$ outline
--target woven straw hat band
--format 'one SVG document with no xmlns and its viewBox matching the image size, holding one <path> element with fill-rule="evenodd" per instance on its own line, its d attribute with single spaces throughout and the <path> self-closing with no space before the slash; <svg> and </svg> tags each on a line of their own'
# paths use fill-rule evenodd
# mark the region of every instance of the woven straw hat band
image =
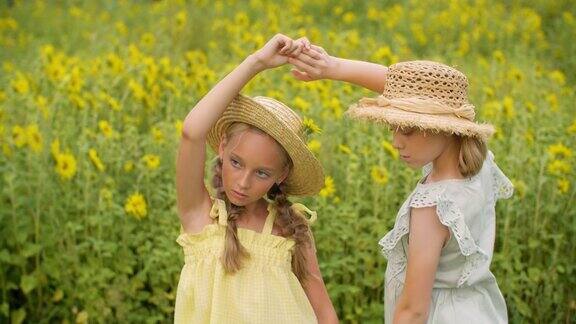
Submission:
<svg viewBox="0 0 576 324">
<path fill-rule="evenodd" d="M 440 115 L 451 115 L 460 118 L 464 118 L 473 122 L 475 115 L 474 106 L 470 104 L 465 104 L 457 108 L 451 108 L 444 105 L 436 100 L 431 99 L 411 98 L 405 98 L 389 99 L 381 95 L 375 98 L 364 98 L 359 101 L 359 105 L 364 107 L 373 106 L 382 108 L 393 107 L 405 111 L 423 114 Z"/>
<path fill-rule="evenodd" d="M 468 81 L 465 75 L 456 69 L 440 63 L 428 61 L 410 61 L 395 64 L 390 67 L 386 79 L 386 83 L 384 91 L 382 95 L 388 99 L 392 100 L 396 100 L 404 98 L 420 98 L 422 101 L 417 100 L 413 103 L 420 107 L 426 100 L 431 106 L 447 106 L 456 110 L 454 115 L 471 120 L 475 118 L 469 110 L 474 110 L 474 106 L 469 104 L 467 95 Z M 439 109 L 435 108 L 430 109 L 439 114 Z"/>
</svg>

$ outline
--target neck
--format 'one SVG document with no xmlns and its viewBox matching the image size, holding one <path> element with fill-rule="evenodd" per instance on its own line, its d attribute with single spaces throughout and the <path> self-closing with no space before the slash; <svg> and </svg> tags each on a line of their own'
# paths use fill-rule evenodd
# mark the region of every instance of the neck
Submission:
<svg viewBox="0 0 576 324">
<path fill-rule="evenodd" d="M 428 177 L 427 182 L 432 182 L 449 179 L 460 179 L 464 178 L 459 170 L 459 146 L 456 140 L 450 140 L 450 141 L 446 148 L 433 162 L 433 167 L 431 172 Z"/>
<path fill-rule="evenodd" d="M 247 215 L 250 217 L 252 217 L 260 214 L 266 209 L 268 204 L 265 200 L 265 199 L 262 198 L 260 199 L 244 206 L 244 211 L 243 215 Z"/>
</svg>

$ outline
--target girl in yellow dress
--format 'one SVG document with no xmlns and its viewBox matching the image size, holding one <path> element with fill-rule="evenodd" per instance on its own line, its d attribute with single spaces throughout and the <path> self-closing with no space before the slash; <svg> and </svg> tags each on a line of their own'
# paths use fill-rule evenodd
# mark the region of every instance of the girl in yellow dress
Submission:
<svg viewBox="0 0 576 324">
<path fill-rule="evenodd" d="M 176 241 L 183 247 L 185 259 L 178 286 L 175 309 L 175 323 L 334 323 L 338 321 L 321 275 L 309 226 L 316 218 L 316 214 L 300 204 L 293 204 L 287 199 L 288 195 L 314 195 L 322 188 L 324 179 L 321 165 L 306 146 L 306 130 L 299 116 L 281 102 L 265 97 L 250 98 L 239 94 L 244 85 L 259 72 L 286 64 L 289 56 L 299 55 L 303 44 L 279 33 L 266 43 L 264 47 L 249 56 L 200 100 L 189 113 L 184 121 L 176 168 L 177 207 L 181 222 L 181 234 Z M 215 197 L 210 196 L 204 183 L 205 148 L 207 142 L 218 155 L 214 168 Z"/>
</svg>

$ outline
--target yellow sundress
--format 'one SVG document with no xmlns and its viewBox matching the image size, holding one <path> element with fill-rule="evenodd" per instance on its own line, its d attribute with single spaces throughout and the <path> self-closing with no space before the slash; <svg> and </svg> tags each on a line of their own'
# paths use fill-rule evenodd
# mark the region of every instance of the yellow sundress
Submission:
<svg viewBox="0 0 576 324">
<path fill-rule="evenodd" d="M 271 234 L 277 211 L 272 204 L 268 204 L 268 215 L 261 233 L 247 229 L 238 228 L 238 239 L 251 256 L 244 260 L 242 269 L 233 274 L 226 274 L 220 260 L 223 248 L 228 216 L 224 200 L 215 199 L 210 214 L 211 218 L 218 219 L 217 223 L 209 224 L 198 234 L 189 234 L 182 231 L 177 240 L 184 250 L 185 260 L 178 285 L 175 307 L 175 323 L 264 323 L 268 324 L 295 323 L 317 323 L 314 311 L 301 285 L 291 268 L 291 252 L 295 242 L 291 239 Z M 312 217 L 308 222 L 314 222 L 316 214 L 300 204 L 294 204 L 297 208 L 310 212 Z"/>
</svg>

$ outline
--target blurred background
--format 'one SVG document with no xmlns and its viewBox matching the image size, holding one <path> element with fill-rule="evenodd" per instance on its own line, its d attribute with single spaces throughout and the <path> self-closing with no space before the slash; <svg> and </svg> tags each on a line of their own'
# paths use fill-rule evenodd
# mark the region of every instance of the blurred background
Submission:
<svg viewBox="0 0 576 324">
<path fill-rule="evenodd" d="M 183 119 L 196 102 L 219 80 L 278 31 L 294 38 L 305 36 L 334 55 L 386 64 L 415 59 L 437 60 L 460 69 L 469 77 L 471 102 L 477 106 L 477 120 L 492 122 L 498 131 L 488 144 L 500 166 L 516 186 L 515 195 L 497 204 L 497 238 L 492 268 L 506 299 L 511 323 L 574 323 L 576 308 L 576 266 L 575 157 L 576 141 L 575 72 L 576 68 L 575 7 L 573 1 L 337 1 L 333 0 L 301 1 L 1 1 L 0 6 L 0 323 L 171 323 L 175 292 L 184 257 L 175 240 L 180 230 L 175 205 L 175 156 Z M 267 95 L 285 102 L 322 131 L 311 135 L 308 144 L 322 162 L 326 172 L 325 187 L 318 197 L 299 200 L 320 213 L 314 230 L 321 268 L 331 297 L 343 323 L 383 323 L 383 281 L 386 262 L 376 242 L 391 228 L 398 208 L 421 174 L 402 165 L 391 145 L 391 134 L 382 127 L 348 121 L 343 115 L 349 105 L 363 97 L 377 94 L 348 84 L 325 81 L 303 83 L 293 79 L 288 66 L 259 74 L 243 91 L 247 95 Z"/>
</svg>

